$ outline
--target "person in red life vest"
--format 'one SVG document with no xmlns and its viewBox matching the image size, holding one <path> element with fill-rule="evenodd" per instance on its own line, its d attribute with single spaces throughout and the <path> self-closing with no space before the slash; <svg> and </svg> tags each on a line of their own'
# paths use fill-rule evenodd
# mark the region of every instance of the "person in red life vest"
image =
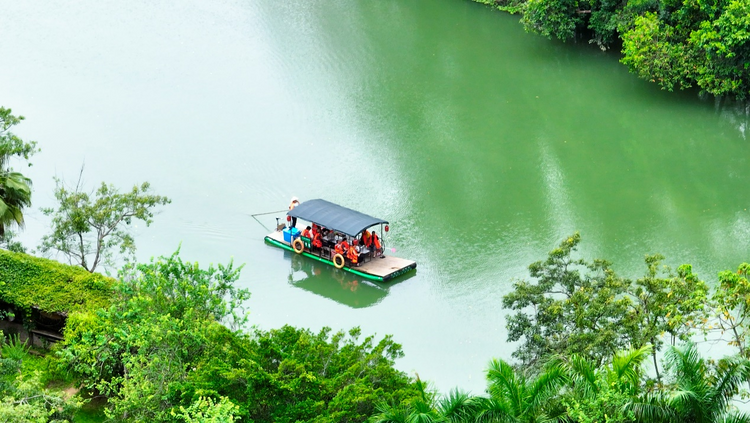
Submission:
<svg viewBox="0 0 750 423">
<path fill-rule="evenodd" d="M 377 232 L 373 231 L 372 236 L 372 244 L 374 248 L 375 251 L 375 255 L 378 256 L 382 254 L 382 247 L 381 243 L 377 234 Z"/>
<path fill-rule="evenodd" d="M 351 262 L 352 264 L 356 266 L 358 265 L 358 261 L 359 253 L 357 250 L 358 249 L 357 245 L 358 241 L 355 239 L 352 244 L 349 248 L 347 253 L 347 257 Z"/>
<path fill-rule="evenodd" d="M 304 237 L 311 239 L 313 238 L 312 229 L 310 226 L 307 226 L 302 232 L 301 236 Z"/>
<path fill-rule="evenodd" d="M 312 246 L 316 248 L 322 248 L 322 238 L 321 233 L 318 227 L 314 224 L 312 228 Z"/>
</svg>

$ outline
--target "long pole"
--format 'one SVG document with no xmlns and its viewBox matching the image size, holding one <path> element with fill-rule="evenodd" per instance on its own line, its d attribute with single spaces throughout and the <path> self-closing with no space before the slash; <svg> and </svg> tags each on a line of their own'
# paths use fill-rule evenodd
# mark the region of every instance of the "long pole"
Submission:
<svg viewBox="0 0 750 423">
<path fill-rule="evenodd" d="M 251 218 L 252 217 L 258 216 L 271 214 L 285 212 L 288 210 L 279 210 L 281 211 L 277 211 L 265 212 L 261 213 L 251 214 Z"/>
</svg>

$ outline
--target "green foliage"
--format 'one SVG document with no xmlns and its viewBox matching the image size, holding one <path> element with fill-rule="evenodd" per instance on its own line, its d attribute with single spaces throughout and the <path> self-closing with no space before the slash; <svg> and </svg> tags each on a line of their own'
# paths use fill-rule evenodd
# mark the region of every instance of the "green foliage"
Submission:
<svg viewBox="0 0 750 423">
<path fill-rule="evenodd" d="M 716 20 L 705 20 L 700 23 L 700 28 L 691 33 L 689 41 L 704 53 L 705 61 L 698 68 L 698 84 L 707 91 L 715 95 L 733 94 L 740 99 L 745 99 L 750 92 L 750 0 L 734 0 L 726 3 L 725 7 L 716 11 L 721 13 Z"/>
<path fill-rule="evenodd" d="M 23 359 L 28 355 L 29 347 L 26 340 L 21 342 L 18 335 L 11 335 L 4 341 L 2 346 L 0 349 L 0 354 L 3 359 L 8 359 L 22 363 Z"/>
<path fill-rule="evenodd" d="M 10 251 L 14 252 L 27 253 L 26 249 L 23 244 L 15 239 L 17 234 L 14 231 L 6 230 L 0 237 L 0 248 Z"/>
<path fill-rule="evenodd" d="M 529 266 L 530 274 L 537 282 L 518 281 L 513 284 L 513 291 L 503 298 L 504 307 L 516 310 L 516 314 L 507 317 L 508 341 L 524 340 L 513 354 L 525 366 L 537 367 L 550 355 L 568 356 L 576 352 L 598 363 L 618 350 L 629 345 L 633 337 L 631 325 L 624 325 L 624 317 L 633 305 L 631 300 L 624 296 L 629 286 L 629 281 L 617 277 L 606 261 L 598 260 L 588 263 L 581 259 L 573 259 L 572 255 L 580 241 L 580 235 L 576 233 L 562 242 L 559 247 L 550 252 L 546 261 L 533 263 Z"/>
<path fill-rule="evenodd" d="M 748 349 L 748 322 L 750 322 L 750 264 L 742 263 L 736 272 L 724 271 L 719 274 L 719 285 L 712 297 L 712 303 L 718 328 L 722 333 L 729 332 L 731 337 L 729 344 L 738 348 L 740 355 L 746 358 L 750 358 L 750 353 Z"/>
<path fill-rule="evenodd" d="M 12 127 L 17 125 L 26 118 L 22 116 L 16 116 L 12 115 L 12 110 L 8 108 L 0 107 L 0 167 L 4 168 L 8 165 L 8 160 L 13 157 L 22 157 L 27 160 L 34 154 L 39 151 L 35 141 L 25 142 L 11 131 Z"/>
<path fill-rule="evenodd" d="M 577 233 L 562 242 L 559 247 L 550 252 L 546 261 L 533 263 L 529 268 L 531 276 L 536 279 L 536 283 L 520 281 L 514 283 L 514 290 L 503 298 L 504 306 L 518 311 L 508 318 L 509 341 L 524 341 L 512 355 L 525 365 L 535 367 L 550 355 L 568 356 L 578 354 L 596 363 L 601 363 L 617 351 L 631 346 L 638 348 L 651 343 L 654 347 L 654 359 L 662 344 L 662 335 L 668 333 L 672 342 L 688 339 L 691 330 L 701 319 L 708 290 L 687 265 L 679 268 L 676 276 L 658 277 L 661 256 L 646 256 L 647 270 L 645 277 L 635 282 L 618 277 L 605 260 L 586 261 L 571 258 L 581 238 Z"/>
<path fill-rule="evenodd" d="M 25 423 L 69 422 L 73 414 L 82 403 L 77 398 L 71 399 L 66 399 L 60 394 L 44 388 L 42 378 L 42 372 L 34 367 L 35 362 L 44 361 L 30 356 L 25 342 L 21 343 L 17 336 L 3 343 L 1 350 L 2 356 L 0 360 L 0 422 Z M 0 331 L 0 338 L 3 338 Z"/>
<path fill-rule="evenodd" d="M 635 18 L 632 28 L 622 34 L 623 44 L 623 57 L 620 62 L 628 66 L 629 70 L 642 78 L 658 84 L 665 90 L 671 91 L 676 87 L 683 89 L 691 87 L 698 76 L 697 72 L 698 66 L 705 66 L 697 50 L 691 45 L 685 43 L 675 36 L 674 28 L 659 20 L 655 13 L 648 13 Z"/>
<path fill-rule="evenodd" d="M 209 383 L 217 371 L 228 376 L 222 383 L 226 384 L 217 392 L 236 400 L 243 408 L 242 414 L 255 421 L 293 422 L 297 421 L 334 422 L 363 422 L 374 412 L 376 403 L 398 404 L 416 394 L 415 387 L 407 376 L 393 368 L 394 360 L 403 356 L 401 346 L 386 336 L 378 342 L 371 336 L 362 339 L 359 328 L 332 334 L 329 327 L 317 332 L 285 326 L 277 330 L 265 331 L 256 330 L 247 341 L 237 344 L 237 352 L 225 357 L 232 357 L 231 362 L 225 359 L 223 363 L 212 357 L 210 362 L 198 367 L 195 377 L 202 383 Z"/>
<path fill-rule="evenodd" d="M 102 183 L 95 193 L 91 194 L 81 191 L 80 183 L 71 191 L 57 178 L 55 196 L 59 207 L 42 209 L 44 214 L 52 217 L 52 233 L 43 237 L 39 250 L 44 254 L 54 250 L 67 257 L 71 264 L 78 264 L 90 272 L 94 271 L 100 263 L 112 265 L 115 249 L 127 257 L 132 257 L 136 251 L 134 241 L 126 227 L 135 219 L 141 220 L 148 226 L 153 222 L 153 207 L 167 204 L 171 202 L 168 198 L 150 194 L 150 186 L 148 182 L 134 186 L 130 192 L 121 193 L 112 185 Z"/>
<path fill-rule="evenodd" d="M 233 287 L 241 268 L 235 270 L 232 264 L 202 269 L 195 263 L 182 262 L 178 251 L 170 257 L 163 257 L 148 264 L 126 266 L 121 273 L 121 281 L 116 288 L 116 297 L 107 309 L 71 315 L 65 331 L 64 348 L 58 353 L 87 389 L 95 389 L 109 397 L 108 417 L 118 420 L 132 419 L 139 421 L 174 421 L 172 413 L 178 405 L 186 405 L 181 398 L 182 384 L 193 370 L 196 362 L 223 345 L 213 342 L 212 336 L 226 330 L 219 322 L 232 318 L 233 324 L 242 324 L 246 318 L 236 310 L 249 295 L 248 291 Z"/>
<path fill-rule="evenodd" d="M 245 315 L 239 312 L 242 302 L 248 298 L 248 291 L 233 287 L 240 271 L 231 265 L 202 269 L 196 264 L 183 262 L 176 253 L 144 265 L 127 266 L 123 271 L 111 306 L 103 311 L 71 314 L 65 333 L 66 339 L 59 355 L 87 389 L 94 389 L 109 397 L 107 412 L 109 418 L 118 421 L 142 421 L 163 422 L 196 419 L 212 398 L 228 412 L 210 416 L 221 422 L 232 416 L 248 421 L 294 422 L 298 421 L 333 422 L 362 422 L 371 414 L 377 401 L 400 401 L 415 394 L 409 377 L 393 368 L 393 360 L 402 356 L 401 347 L 388 336 L 376 343 L 373 337 L 360 338 L 359 329 L 334 334 L 327 328 L 318 333 L 287 327 L 270 331 L 255 330 L 251 335 L 226 327 L 240 327 L 245 321 Z M 231 407 L 222 397 L 240 407 Z"/>
<path fill-rule="evenodd" d="M 471 396 L 467 393 L 456 389 L 450 391 L 448 395 L 440 397 L 428 388 L 428 384 L 417 378 L 415 385 L 418 394 L 404 404 L 394 405 L 382 402 L 376 406 L 377 413 L 370 418 L 370 423 L 404 423 L 417 422 L 430 423 L 434 422 L 457 423 L 475 422 L 481 411 L 485 399 Z"/>
<path fill-rule="evenodd" d="M 0 238 L 4 235 L 6 226 L 14 224 L 20 227 L 24 226 L 23 209 L 31 205 L 31 180 L 20 173 L 14 171 L 8 164 L 13 157 L 22 157 L 27 160 L 33 154 L 38 151 L 36 147 L 36 142 L 26 142 L 11 132 L 11 128 L 24 120 L 24 116 L 13 116 L 11 110 L 0 106 Z"/>
<path fill-rule="evenodd" d="M 562 367 L 570 382 L 570 389 L 561 401 L 566 407 L 568 416 L 574 421 L 582 423 L 609 422 L 615 423 L 636 422 L 635 415 L 630 406 L 633 401 L 641 392 L 641 386 L 644 375 L 643 364 L 648 358 L 651 349 L 649 345 L 636 350 L 620 351 L 613 356 L 610 363 L 601 367 L 576 354 L 570 357 L 556 357 L 549 365 Z"/>
<path fill-rule="evenodd" d="M 629 70 L 642 78 L 655 83 L 665 90 L 684 89 L 697 86 L 703 91 L 716 96 L 730 96 L 740 100 L 746 99 L 750 93 L 750 0 L 556 0 L 475 0 L 510 12 L 523 11 L 522 22 L 526 30 L 565 41 L 583 35 L 604 49 L 622 42 L 622 63 L 628 66 Z"/>
<path fill-rule="evenodd" d="M 29 316 L 33 306 L 50 313 L 59 312 L 67 313 L 78 310 L 93 309 L 108 306 L 114 280 L 98 274 L 91 274 L 80 268 L 63 264 L 55 261 L 31 256 L 21 253 L 0 250 L 0 300 L 12 304 Z"/>
<path fill-rule="evenodd" d="M 741 385 L 750 382 L 750 362 L 746 359 L 738 356 L 726 358 L 714 363 L 701 358 L 694 344 L 688 344 L 682 348 L 671 347 L 665 354 L 666 367 L 672 383 L 669 394 L 659 396 L 659 403 L 662 407 L 663 417 L 669 418 L 673 421 L 686 422 L 705 422 L 709 423 L 727 421 L 746 422 L 750 421 L 750 417 L 732 410 L 732 398 L 739 393 Z"/>
<path fill-rule="evenodd" d="M 221 397 L 218 402 L 214 402 L 213 399 L 200 397 L 187 408 L 180 406 L 180 411 L 173 414 L 187 423 L 231 423 L 235 421 L 234 414 L 237 411 L 238 407 L 225 397 Z"/>
<path fill-rule="evenodd" d="M 708 286 L 693 273 L 690 265 L 679 266 L 676 276 L 658 277 L 658 268 L 663 257 L 659 255 L 646 256 L 647 273 L 644 278 L 638 279 L 629 292 L 633 305 L 628 315 L 624 317 L 623 324 L 629 325 L 633 338 L 632 344 L 639 346 L 649 344 L 653 346 L 652 353 L 655 369 L 659 379 L 659 371 L 655 354 L 662 348 L 666 333 L 673 347 L 677 341 L 688 342 L 694 330 L 702 320 L 707 311 L 704 307 L 708 300 Z"/>
<path fill-rule="evenodd" d="M 578 0 L 528 0 L 525 4 L 521 21 L 528 32 L 535 32 L 550 38 L 554 37 L 564 41 L 573 38 L 577 27 L 581 25 L 582 21 L 581 17 L 576 12 L 578 4 Z"/>
<path fill-rule="evenodd" d="M 492 359 L 487 372 L 489 400 L 482 403 L 478 418 L 494 421 L 511 421 L 532 423 L 555 420 L 563 415 L 564 409 L 560 407 L 557 401 L 558 394 L 569 381 L 563 367 L 557 366 L 555 362 L 547 363 L 534 377 L 530 377 L 528 369 L 523 371 L 517 371 L 505 361 L 498 359 Z"/>
</svg>

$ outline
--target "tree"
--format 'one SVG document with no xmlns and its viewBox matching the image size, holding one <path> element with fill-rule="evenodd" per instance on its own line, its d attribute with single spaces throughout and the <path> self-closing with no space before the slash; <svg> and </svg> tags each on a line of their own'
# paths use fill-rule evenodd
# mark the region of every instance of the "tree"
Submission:
<svg viewBox="0 0 750 423">
<path fill-rule="evenodd" d="M 562 367 L 568 377 L 571 389 L 562 401 L 566 408 L 568 416 L 574 421 L 581 423 L 589 423 L 604 422 L 610 423 L 623 422 L 636 422 L 635 414 L 632 410 L 632 403 L 640 393 L 643 375 L 643 364 L 648 357 L 651 350 L 651 346 L 645 346 L 639 349 L 633 349 L 619 352 L 614 355 L 610 363 L 600 368 L 593 362 L 579 355 L 574 355 L 570 357 L 555 357 L 550 365 Z"/>
<path fill-rule="evenodd" d="M 231 264 L 201 269 L 197 263 L 186 263 L 179 258 L 179 250 L 175 254 L 144 264 L 126 266 L 120 274 L 121 279 L 111 306 L 105 310 L 70 314 L 65 331 L 64 347 L 58 354 L 86 388 L 95 389 L 108 397 L 108 416 L 116 419 L 142 421 L 170 421 L 176 419 L 174 413 L 179 406 L 188 406 L 206 393 L 183 397 L 190 374 L 206 354 L 224 358 L 225 338 L 233 339 L 237 335 L 219 323 L 224 322 L 238 327 L 245 322 L 245 314 L 241 312 L 242 303 L 249 297 L 249 291 L 233 286 L 239 275 L 241 268 L 236 268 Z"/>
<path fill-rule="evenodd" d="M 748 300 L 750 296 L 750 264 L 742 263 L 736 272 L 728 271 L 719 272 L 719 285 L 712 296 L 713 310 L 715 310 L 718 327 L 724 335 L 726 331 L 730 332 L 731 340 L 728 344 L 738 348 L 740 355 L 746 358 L 750 358 L 747 342 L 748 328 L 748 322 L 750 322 L 750 304 Z"/>
<path fill-rule="evenodd" d="M 656 353 L 662 349 L 666 333 L 670 343 L 673 347 L 678 340 L 687 342 L 706 312 L 704 306 L 708 300 L 708 286 L 693 273 L 691 265 L 682 265 L 677 270 L 677 275 L 667 275 L 667 277 L 658 277 L 658 268 L 664 256 L 658 255 L 650 255 L 645 258 L 648 273 L 642 278 L 638 279 L 629 292 L 634 306 L 623 320 L 623 324 L 630 326 L 634 345 L 641 346 L 649 344 L 653 347 L 651 351 L 654 366 L 658 380 L 660 376 Z"/>
<path fill-rule="evenodd" d="M 503 297 L 503 306 L 517 311 L 515 315 L 509 316 L 507 322 L 509 341 L 524 340 L 513 354 L 525 366 L 537 367 L 548 357 L 555 355 L 568 357 L 576 353 L 600 365 L 618 351 L 629 347 L 638 348 L 648 344 L 653 345 L 652 354 L 656 366 L 656 353 L 662 349 L 663 335 L 668 334 L 673 345 L 678 340 L 687 340 L 693 328 L 702 320 L 708 289 L 688 265 L 679 266 L 676 275 L 672 275 L 668 268 L 666 277 L 659 276 L 659 266 L 663 256 L 646 256 L 647 274 L 635 282 L 617 276 L 605 260 L 586 261 L 572 258 L 581 237 L 577 233 L 562 242 L 558 248 L 550 252 L 546 261 L 533 263 L 529 268 L 531 276 L 536 279 L 536 283 L 521 281 L 514 283 L 512 292 Z"/>
<path fill-rule="evenodd" d="M 27 160 L 37 151 L 36 142 L 26 142 L 10 131 L 12 127 L 20 123 L 25 117 L 12 115 L 12 110 L 0 107 L 0 239 L 6 239 L 5 232 L 8 225 L 16 225 L 22 228 L 24 224 L 23 209 L 31 205 L 31 180 L 20 173 L 13 171 L 9 163 L 13 157 L 22 157 Z"/>
<path fill-rule="evenodd" d="M 480 411 L 483 398 L 474 397 L 458 389 L 451 390 L 448 395 L 440 397 L 428 389 L 428 385 L 417 377 L 415 384 L 418 394 L 405 405 L 393 405 L 383 402 L 376 406 L 377 414 L 370 418 L 370 423 L 409 423 L 413 422 L 426 423 L 464 423 L 475 422 Z"/>
<path fill-rule="evenodd" d="M 549 253 L 547 260 L 534 263 L 529 266 L 530 275 L 536 279 L 536 283 L 521 280 L 513 284 L 513 291 L 503 298 L 503 306 L 518 311 L 507 318 L 508 341 L 524 340 L 512 355 L 525 367 L 538 368 L 549 356 L 556 355 L 568 356 L 577 353 L 599 363 L 630 344 L 633 328 L 622 323 L 633 302 L 625 294 L 631 282 L 617 276 L 606 261 L 598 260 L 588 263 L 581 259 L 573 259 L 572 255 L 580 241 L 580 235 L 576 233 L 563 241 L 560 246 Z"/>
<path fill-rule="evenodd" d="M 121 193 L 112 185 L 104 183 L 91 195 L 81 190 L 81 177 L 73 190 L 68 190 L 60 180 L 56 179 L 55 196 L 58 202 L 58 208 L 42 208 L 44 214 L 52 217 L 52 233 L 44 236 L 39 249 L 43 254 L 53 250 L 66 256 L 71 264 L 76 264 L 93 273 L 100 263 L 112 265 L 114 250 L 119 249 L 120 254 L 131 256 L 135 253 L 135 242 L 126 227 L 135 219 L 141 220 L 148 226 L 153 222 L 153 207 L 172 202 L 166 197 L 150 194 L 150 184 L 147 182 L 134 186 L 130 192 Z"/>
<path fill-rule="evenodd" d="M 560 405 L 556 398 L 568 381 L 563 367 L 552 363 L 546 366 L 534 377 L 530 377 L 526 371 L 517 371 L 508 363 L 499 359 L 493 359 L 490 363 L 487 374 L 489 398 L 481 402 L 477 417 L 478 421 L 499 422 L 508 421 L 522 423 L 532 423 L 552 421 L 564 415 L 565 411 Z"/>
<path fill-rule="evenodd" d="M 694 344 L 690 343 L 681 348 L 671 347 L 665 353 L 666 369 L 671 381 L 668 391 L 656 394 L 649 403 L 659 406 L 649 406 L 648 421 L 692 422 L 699 423 L 729 422 L 744 423 L 750 422 L 750 416 L 730 410 L 733 397 L 739 393 L 740 386 L 750 380 L 750 363 L 747 359 L 737 356 L 725 358 L 715 363 L 701 358 Z"/>
</svg>

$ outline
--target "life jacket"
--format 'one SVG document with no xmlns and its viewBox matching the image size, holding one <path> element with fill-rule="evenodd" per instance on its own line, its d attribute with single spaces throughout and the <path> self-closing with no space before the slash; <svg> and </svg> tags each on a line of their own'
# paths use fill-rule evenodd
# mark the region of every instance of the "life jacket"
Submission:
<svg viewBox="0 0 750 423">
<path fill-rule="evenodd" d="M 362 239 L 364 246 L 369 248 L 372 244 L 372 239 L 371 235 L 369 231 L 365 230 L 362 235 Z"/>
<path fill-rule="evenodd" d="M 345 241 L 343 241 L 335 245 L 335 253 L 340 254 L 345 254 L 346 250 L 344 247 Z M 347 246 L 348 248 L 348 243 Z"/>
<path fill-rule="evenodd" d="M 353 245 L 349 247 L 347 254 L 347 258 L 349 258 L 350 259 L 352 263 L 356 264 L 358 260 L 358 253 L 355 246 L 354 247 Z"/>
<path fill-rule="evenodd" d="M 372 236 L 372 242 L 376 250 L 380 250 L 382 246 L 380 241 L 376 233 L 373 233 Z"/>
<path fill-rule="evenodd" d="M 312 242 L 312 246 L 318 248 L 322 248 L 322 240 L 321 235 L 319 232 L 313 231 L 314 233 Z"/>
<path fill-rule="evenodd" d="M 307 229 L 304 229 L 302 232 L 301 236 L 304 237 L 312 239 L 313 237 L 311 231 Z"/>
</svg>

